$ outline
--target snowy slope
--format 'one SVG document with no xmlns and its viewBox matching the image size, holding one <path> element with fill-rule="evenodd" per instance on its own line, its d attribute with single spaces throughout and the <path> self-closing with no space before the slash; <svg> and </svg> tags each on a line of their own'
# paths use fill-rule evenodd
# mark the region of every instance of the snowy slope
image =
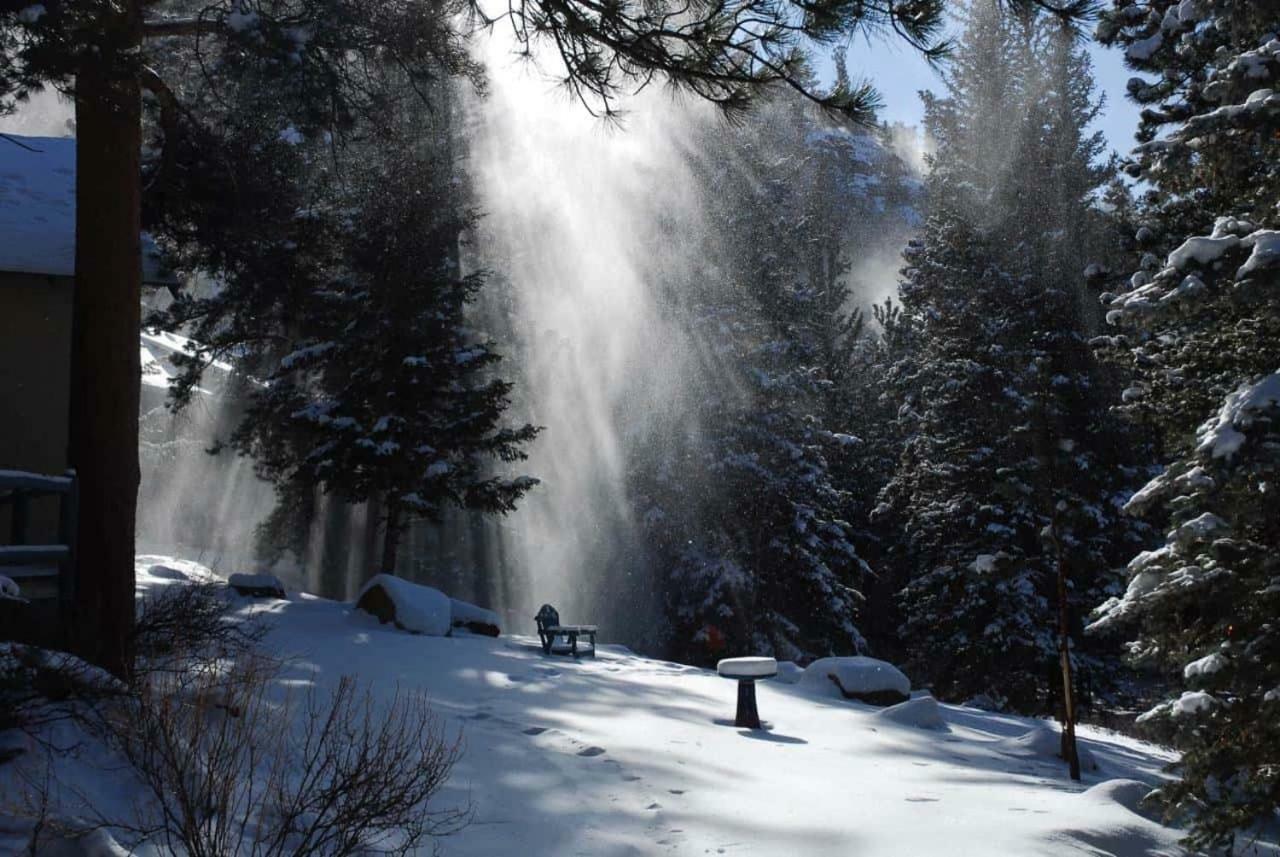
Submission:
<svg viewBox="0 0 1280 857">
<path fill-rule="evenodd" d="M 281 685 L 314 682 L 329 686 L 345 673 L 361 676 L 387 695 L 400 688 L 422 688 L 465 737 L 466 751 L 441 802 L 473 803 L 476 819 L 465 831 L 442 842 L 445 855 L 538 857 L 542 855 L 894 855 L 1178 855 L 1177 834 L 1127 809 L 1145 789 L 1116 779 L 1154 780 L 1167 755 L 1140 742 L 1084 729 L 1086 747 L 1101 767 L 1073 785 L 1060 762 L 1027 751 L 1039 742 L 1016 739 L 1044 725 L 1037 721 L 942 705 L 943 729 L 922 729 L 860 705 L 805 692 L 802 686 L 768 682 L 758 684 L 759 709 L 772 728 L 757 733 L 732 727 L 736 684 L 705 670 L 645 658 L 605 645 L 596 660 L 543 656 L 534 637 L 417 637 L 382 625 L 344 604 L 298 594 L 283 602 L 251 602 L 270 615 L 272 630 L 262 645 L 291 660 Z M 173 574 L 149 575 L 154 556 L 139 560 L 139 588 L 183 584 Z M 193 566 L 167 560 L 167 568 L 196 570 Z"/>
</svg>

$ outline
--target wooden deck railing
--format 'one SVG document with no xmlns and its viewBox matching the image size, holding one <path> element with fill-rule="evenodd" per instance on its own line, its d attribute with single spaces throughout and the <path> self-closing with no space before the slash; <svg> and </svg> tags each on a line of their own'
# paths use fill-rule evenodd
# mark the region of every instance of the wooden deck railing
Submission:
<svg viewBox="0 0 1280 857">
<path fill-rule="evenodd" d="M 55 583 L 60 613 L 64 618 L 75 593 L 75 539 L 78 509 L 78 487 L 74 470 L 60 476 L 51 476 L 20 471 L 0 470 L 0 513 L 7 505 L 10 515 L 9 544 L 0 545 L 0 573 L 13 579 L 21 590 L 51 580 Z M 57 544 L 33 544 L 29 541 L 32 500 L 51 496 L 58 497 Z"/>
</svg>

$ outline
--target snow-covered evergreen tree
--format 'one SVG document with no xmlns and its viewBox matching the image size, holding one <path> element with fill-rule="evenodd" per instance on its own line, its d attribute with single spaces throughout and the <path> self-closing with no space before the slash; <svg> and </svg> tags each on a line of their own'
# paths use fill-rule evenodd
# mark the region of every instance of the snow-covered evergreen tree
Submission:
<svg viewBox="0 0 1280 857">
<path fill-rule="evenodd" d="M 1280 508 L 1275 496 L 1280 464 L 1280 70 L 1280 4 L 1272 0 L 1157 0 L 1152 3 L 1117 0 L 1097 27 L 1100 40 L 1123 48 L 1127 64 L 1140 75 L 1129 81 L 1129 96 L 1144 106 L 1134 161 L 1128 169 L 1149 186 L 1138 207 L 1136 270 L 1120 293 L 1105 296 L 1109 321 L 1121 330 L 1101 344 L 1132 368 L 1137 380 L 1125 391 L 1124 410 L 1162 433 L 1166 466 L 1126 507 L 1169 522 L 1166 544 L 1133 558 L 1128 591 L 1102 606 L 1097 627 L 1141 625 L 1134 655 L 1181 671 L 1188 688 L 1141 718 L 1184 751 L 1175 769 L 1182 779 L 1162 789 L 1171 809 L 1189 812 L 1195 845 L 1227 845 L 1241 828 L 1274 819 L 1280 800 Z"/>
<path fill-rule="evenodd" d="M 1082 270 L 1105 234 L 1093 197 L 1108 175 L 1096 162 L 1101 141 L 1083 131 L 1096 112 L 1087 59 L 1079 45 L 1053 21 L 1004 18 L 994 3 L 974 3 L 943 97 L 926 96 L 926 124 L 937 143 L 927 190 L 930 215 L 922 237 L 908 248 L 900 299 L 920 345 L 896 380 L 909 437 L 897 471 L 876 517 L 901 537 L 896 573 L 902 577 L 903 638 L 917 671 L 948 696 L 986 695 L 996 704 L 1032 711 L 1055 710 L 1061 706 L 1060 617 L 1077 640 L 1081 614 L 1114 583 L 1110 571 L 1130 534 L 1113 501 L 1126 476 L 1123 439 L 1105 422 L 1105 380 L 1087 348 Z M 1074 663 L 1091 682 L 1106 671 L 1097 658 L 1075 650 Z M 1065 585 L 1067 615 L 1059 617 L 1059 576 Z"/>
<path fill-rule="evenodd" d="M 511 386 L 488 371 L 500 359 L 490 342 L 470 327 L 464 313 L 484 282 L 484 273 L 460 271 L 457 243 L 474 218 L 449 205 L 450 166 L 418 162 L 413 155 L 384 156 L 373 170 L 362 171 L 351 197 L 341 200 L 353 213 L 342 246 L 342 265 L 335 280 L 307 295 L 295 348 L 276 363 L 232 440 L 275 483 L 301 480 L 353 504 L 376 498 L 384 510 L 385 536 L 382 569 L 395 570 L 398 535 L 413 516 L 438 521 L 446 504 L 506 513 L 537 480 L 493 475 L 488 462 L 524 459 L 523 445 L 537 434 L 532 426 L 508 427 L 501 424 Z M 403 194 L 385 193 L 393 179 L 413 189 Z"/>
<path fill-rule="evenodd" d="M 846 501 L 829 464 L 832 453 L 857 439 L 831 431 L 815 416 L 823 390 L 823 378 L 811 370 L 812 342 L 761 318 L 755 307 L 737 306 L 730 295 L 724 301 L 696 306 L 695 331 L 715 354 L 718 366 L 716 385 L 707 389 L 699 412 L 701 430 L 673 441 L 640 486 L 647 505 L 645 524 L 665 566 L 664 590 L 677 653 L 701 661 L 725 652 L 755 651 L 788 659 L 858 651 L 863 643 L 855 622 L 859 597 L 856 587 L 866 570 L 853 544 L 850 524 L 840 516 Z"/>
<path fill-rule="evenodd" d="M 198 351 L 181 359 L 184 371 L 174 392 L 180 406 L 199 382 L 204 363 L 216 355 L 233 361 L 238 372 L 252 377 L 244 414 L 228 444 L 253 458 L 260 473 L 280 488 L 280 505 L 266 533 L 280 546 L 293 546 L 309 526 L 315 490 L 348 504 L 368 502 L 382 523 L 382 568 L 395 569 L 400 532 L 412 519 L 438 520 L 445 505 L 505 513 L 536 480 L 502 475 L 493 463 L 520 460 L 534 427 L 501 425 L 511 386 L 492 371 L 499 358 L 491 341 L 468 323 L 467 308 L 487 279 L 484 271 L 461 271 L 459 245 L 474 224 L 457 155 L 455 113 L 447 81 L 430 91 L 434 110 L 423 109 L 409 82 L 390 72 L 375 77 L 388 112 L 375 123 L 348 125 L 340 137 L 264 126 L 252 106 L 278 96 L 239 78 L 232 89 L 245 97 L 232 111 L 212 103 L 203 122 L 192 123 L 167 162 L 155 164 L 154 226 L 182 265 L 214 274 L 217 287 L 181 295 L 151 323 L 192 333 Z M 223 194 L 230 170 L 238 190 L 228 201 Z"/>
<path fill-rule="evenodd" d="M 665 591 L 677 654 L 701 661 L 727 651 L 766 651 L 789 659 L 853 653 L 865 645 L 857 626 L 861 586 L 870 571 L 854 545 L 865 535 L 853 520 L 879 487 L 858 486 L 857 460 L 862 441 L 848 431 L 850 391 L 865 337 L 860 313 L 851 306 L 846 248 L 859 230 L 866 237 L 901 227 L 904 206 L 916 187 L 874 131 L 838 126 L 793 98 L 777 98 L 755 124 L 731 131 L 719 147 L 727 156 L 703 165 L 712 234 L 722 237 L 696 282 L 674 284 L 673 291 L 693 320 L 689 336 L 702 356 L 700 396 L 691 403 L 689 422 L 672 430 L 637 468 L 636 485 L 647 513 L 645 523 L 665 573 Z"/>
</svg>

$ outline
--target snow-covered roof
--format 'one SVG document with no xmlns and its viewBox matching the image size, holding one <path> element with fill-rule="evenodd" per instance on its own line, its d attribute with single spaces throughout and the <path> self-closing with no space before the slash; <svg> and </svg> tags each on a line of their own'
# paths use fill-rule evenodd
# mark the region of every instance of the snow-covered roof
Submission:
<svg viewBox="0 0 1280 857">
<path fill-rule="evenodd" d="M 0 271 L 27 273 L 69 277 L 74 275 L 75 243 L 75 139 L 7 135 L 0 139 Z M 154 243 L 143 235 L 143 277 L 145 282 L 166 285 L 175 281 L 171 275 L 164 273 Z"/>
</svg>

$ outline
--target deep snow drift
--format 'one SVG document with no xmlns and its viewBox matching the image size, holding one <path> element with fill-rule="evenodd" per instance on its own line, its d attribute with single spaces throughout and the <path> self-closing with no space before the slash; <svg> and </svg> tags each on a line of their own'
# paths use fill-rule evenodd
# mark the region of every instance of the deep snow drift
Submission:
<svg viewBox="0 0 1280 857">
<path fill-rule="evenodd" d="M 464 731 L 466 751 L 439 803 L 473 804 L 472 825 L 441 842 L 445 855 L 563 855 L 887 855 L 1175 855 L 1179 834 L 1134 811 L 1146 788 L 1132 780 L 1153 782 L 1169 755 L 1141 742 L 1084 728 L 1082 745 L 1096 764 L 1077 785 L 1039 737 L 1043 722 L 946 705 L 904 717 L 806 690 L 805 683 L 759 682 L 759 709 L 769 729 L 755 733 L 731 726 L 737 685 L 706 670 L 639 657 L 619 647 L 601 646 L 598 658 L 543 657 L 535 637 L 425 636 L 405 634 L 341 603 L 297 594 L 286 601 L 242 601 L 242 613 L 264 613 L 272 628 L 262 646 L 289 661 L 280 679 L 281 688 L 311 682 L 330 687 L 344 674 L 359 676 L 381 694 L 421 687 L 438 712 Z M 95 768 L 90 753 L 62 757 L 60 777 L 73 779 L 102 805 L 128 807 L 120 776 Z M 185 585 L 179 578 L 205 575 L 195 564 L 157 557 L 138 559 L 139 589 Z"/>
</svg>

